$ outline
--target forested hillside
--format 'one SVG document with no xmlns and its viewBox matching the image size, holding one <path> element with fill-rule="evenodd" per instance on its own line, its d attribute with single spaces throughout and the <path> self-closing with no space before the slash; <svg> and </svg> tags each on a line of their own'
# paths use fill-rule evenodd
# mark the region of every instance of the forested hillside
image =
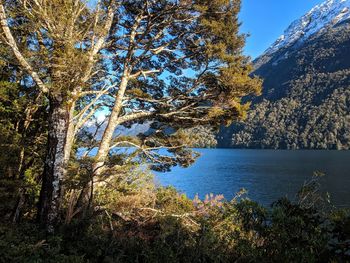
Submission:
<svg viewBox="0 0 350 263">
<path fill-rule="evenodd" d="M 263 95 L 255 99 L 252 108 L 245 121 L 222 130 L 219 135 L 219 147 L 291 149 L 350 149 L 350 24 L 348 20 L 325 28 L 312 36 L 306 41 L 283 47 L 272 53 L 267 52 L 256 60 L 254 73 L 264 79 Z"/>
</svg>

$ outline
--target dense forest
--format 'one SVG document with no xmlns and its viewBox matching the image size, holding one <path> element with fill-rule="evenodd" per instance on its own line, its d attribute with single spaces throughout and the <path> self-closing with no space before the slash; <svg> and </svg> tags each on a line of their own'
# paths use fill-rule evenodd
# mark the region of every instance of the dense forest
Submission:
<svg viewBox="0 0 350 263">
<path fill-rule="evenodd" d="M 230 128 L 222 129 L 218 137 L 220 147 L 253 148 L 292 149 L 336 149 L 341 150 L 350 149 L 350 31 L 350 23 L 346 21 L 341 24 L 326 28 L 303 43 L 298 43 L 281 49 L 272 54 L 263 55 L 254 62 L 256 68 L 254 73 L 264 79 L 263 95 L 255 100 L 246 120 L 238 125 L 234 124 Z"/>
<path fill-rule="evenodd" d="M 320 258 L 332 262 L 350 260 L 350 211 L 335 209 L 321 192 L 317 173 L 304 185 L 293 200 L 282 198 L 267 208 L 247 198 L 243 189 L 233 200 L 210 194 L 203 199 L 198 198 L 190 199 L 173 188 L 155 185 L 153 171 L 167 172 L 176 166 L 187 167 L 195 162 L 198 155 L 192 148 L 216 144 L 212 132 L 220 127 L 244 119 L 250 104 L 241 98 L 260 94 L 262 80 L 251 76 L 252 66 L 249 58 L 242 54 L 246 36 L 239 34 L 238 16 L 241 4 L 239 0 L 154 1 L 150 0 L 100 1 L 88 5 L 83 0 L 0 0 L 0 262 L 268 262 L 317 262 Z M 120 133 L 136 125 L 147 127 L 131 134 Z"/>
</svg>

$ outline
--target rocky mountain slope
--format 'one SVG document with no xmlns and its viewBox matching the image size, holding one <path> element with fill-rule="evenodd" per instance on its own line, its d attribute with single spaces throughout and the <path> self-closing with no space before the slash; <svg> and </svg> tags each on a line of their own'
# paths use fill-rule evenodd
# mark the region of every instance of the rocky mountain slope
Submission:
<svg viewBox="0 0 350 263">
<path fill-rule="evenodd" d="M 264 79 L 264 87 L 262 97 L 254 98 L 252 109 L 244 122 L 222 129 L 218 136 L 218 147 L 292 149 L 350 149 L 350 0 L 329 0 L 315 7 L 308 13 L 301 18 L 292 23 L 280 38 L 261 56 L 254 62 L 255 68 L 254 73 Z"/>
</svg>

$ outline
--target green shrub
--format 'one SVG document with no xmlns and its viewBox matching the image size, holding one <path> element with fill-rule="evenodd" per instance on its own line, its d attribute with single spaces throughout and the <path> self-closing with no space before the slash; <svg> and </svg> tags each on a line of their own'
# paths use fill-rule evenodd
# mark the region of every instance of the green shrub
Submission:
<svg viewBox="0 0 350 263">
<path fill-rule="evenodd" d="M 191 200 L 171 187 L 165 188 L 161 187 L 157 188 L 151 183 L 151 178 L 146 173 L 143 177 L 135 175 L 140 185 L 118 180 L 119 190 L 103 188 L 97 191 L 99 195 L 93 204 L 93 210 L 89 217 L 82 217 L 77 214 L 72 213 L 69 221 L 61 224 L 54 236 L 47 236 L 31 221 L 31 217 L 24 217 L 22 224 L 16 225 L 4 222 L 0 224 L 0 262 L 179 262 L 345 262 L 350 260 L 350 212 L 345 210 L 333 210 L 320 203 L 321 198 L 309 195 L 300 195 L 301 200 L 291 201 L 284 198 L 277 201 L 269 208 L 247 199 L 227 201 L 223 196 L 208 195 L 203 201 L 198 198 Z M 64 205 L 62 215 L 66 215 L 70 205 Z M 312 183 L 309 190 L 315 193 L 316 184 Z M 69 193 L 66 203 L 72 198 Z M 304 196 L 308 196 L 313 200 L 307 200 Z M 303 188 L 304 194 L 307 188 Z"/>
</svg>

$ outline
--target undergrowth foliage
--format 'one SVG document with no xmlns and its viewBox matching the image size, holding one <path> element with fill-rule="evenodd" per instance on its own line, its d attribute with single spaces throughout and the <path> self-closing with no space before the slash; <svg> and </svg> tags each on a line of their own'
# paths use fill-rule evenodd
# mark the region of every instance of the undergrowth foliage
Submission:
<svg viewBox="0 0 350 263">
<path fill-rule="evenodd" d="M 110 186 L 99 189 L 92 205 L 94 210 L 88 217 L 80 218 L 79 213 L 75 213 L 69 205 L 72 193 L 66 195 L 66 200 L 61 215 L 67 219 L 55 236 L 48 236 L 31 223 L 30 216 L 17 227 L 3 222 L 0 227 L 0 262 L 345 262 L 350 259 L 350 211 L 333 209 L 318 191 L 318 181 L 315 177 L 303 187 L 294 201 L 283 198 L 277 201 L 269 207 L 264 207 L 257 203 L 246 198 L 244 189 L 232 201 L 225 200 L 223 196 L 208 195 L 202 200 L 198 197 L 192 200 L 179 193 L 173 188 L 155 187 L 151 174 L 143 170 L 134 170 L 128 179 L 113 181 Z"/>
</svg>

